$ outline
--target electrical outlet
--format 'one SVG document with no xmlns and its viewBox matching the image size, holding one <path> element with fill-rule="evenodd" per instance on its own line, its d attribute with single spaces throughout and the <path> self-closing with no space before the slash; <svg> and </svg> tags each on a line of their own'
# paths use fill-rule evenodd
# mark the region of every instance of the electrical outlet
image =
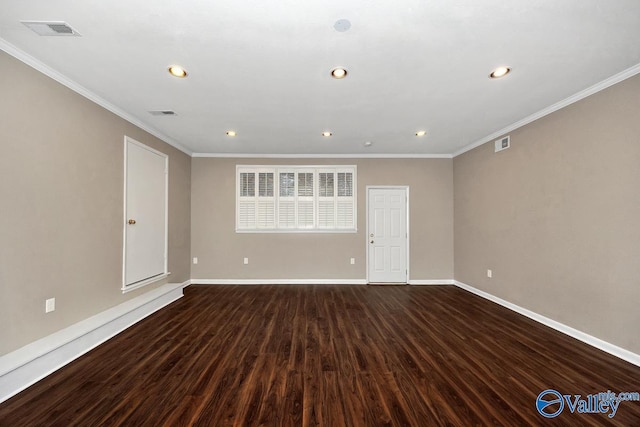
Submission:
<svg viewBox="0 0 640 427">
<path fill-rule="evenodd" d="M 198 264 L 198 259 L 197 257 L 193 257 L 193 264 Z"/>
<path fill-rule="evenodd" d="M 488 278 L 492 278 L 492 271 L 493 270 L 489 269 L 487 271 L 487 276 Z"/>
<path fill-rule="evenodd" d="M 355 258 L 350 258 L 350 263 L 351 265 L 355 265 Z"/>
<path fill-rule="evenodd" d="M 245 264 L 243 265 L 248 265 L 249 263 L 249 259 L 248 257 L 244 257 L 243 263 Z"/>
<path fill-rule="evenodd" d="M 49 313 L 50 312 L 55 311 L 55 298 L 49 298 L 51 299 L 47 299 L 45 303 L 45 313 Z"/>
</svg>

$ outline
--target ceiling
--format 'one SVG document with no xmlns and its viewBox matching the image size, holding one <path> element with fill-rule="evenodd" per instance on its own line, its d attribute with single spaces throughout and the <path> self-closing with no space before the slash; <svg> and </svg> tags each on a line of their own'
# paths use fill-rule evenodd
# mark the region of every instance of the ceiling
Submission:
<svg viewBox="0 0 640 427">
<path fill-rule="evenodd" d="M 163 0 L 152 2 L 129 0 L 40 0 L 20 1 L 0 0 L 0 48 L 38 67 L 124 117 L 188 152 L 245 155 L 358 156 L 379 155 L 402 156 L 450 155 L 496 137 L 543 110 L 623 71 L 635 73 L 640 60 L 640 0 L 513 0 L 509 1 L 343 0 Z M 80 37 L 42 37 L 30 30 L 20 21 L 64 21 L 80 33 Z M 502 79 L 489 79 L 488 74 L 501 64 L 512 67 L 512 72 Z M 166 70 L 172 64 L 182 65 L 190 74 L 184 79 L 173 78 Z M 330 70 L 343 65 L 349 73 L 342 81 L 331 78 Z M 336 31 L 334 24 L 343 18 L 351 22 L 349 31 Z M 149 110 L 174 110 L 176 116 L 152 116 Z M 226 136 L 227 130 L 237 131 L 237 137 Z M 427 130 L 424 137 L 414 135 L 418 130 Z M 332 137 L 320 136 L 323 131 L 331 131 Z"/>
</svg>

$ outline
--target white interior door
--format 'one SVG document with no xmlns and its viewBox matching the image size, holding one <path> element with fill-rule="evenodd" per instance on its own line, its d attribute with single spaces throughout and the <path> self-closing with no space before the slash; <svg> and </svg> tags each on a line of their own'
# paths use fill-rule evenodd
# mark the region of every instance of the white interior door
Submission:
<svg viewBox="0 0 640 427">
<path fill-rule="evenodd" d="M 369 283 L 407 283 L 408 273 L 407 257 L 408 253 L 407 204 L 407 188 L 381 188 L 368 188 L 368 278 Z"/>
<path fill-rule="evenodd" d="M 150 148 L 129 138 L 125 138 L 126 167 L 125 188 L 125 204 L 123 290 L 144 284 L 167 273 L 166 265 L 167 243 L 167 211 L 168 157 L 164 154 Z"/>
</svg>

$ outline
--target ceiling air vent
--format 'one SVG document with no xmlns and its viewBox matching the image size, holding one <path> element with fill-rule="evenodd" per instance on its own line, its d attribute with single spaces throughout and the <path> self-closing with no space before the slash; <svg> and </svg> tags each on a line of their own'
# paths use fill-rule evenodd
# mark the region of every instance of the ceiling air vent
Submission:
<svg viewBox="0 0 640 427">
<path fill-rule="evenodd" d="M 504 137 L 499 139 L 494 142 L 495 146 L 495 152 L 497 152 L 510 148 L 510 136 L 506 136 Z"/>
<path fill-rule="evenodd" d="M 20 21 L 25 25 L 36 33 L 41 36 L 75 36 L 77 37 L 81 35 L 66 22 L 58 21 L 53 22 L 43 21 Z"/>
<path fill-rule="evenodd" d="M 149 111 L 150 114 L 156 116 L 173 116 L 177 115 L 174 111 L 170 110 L 153 110 Z"/>
</svg>

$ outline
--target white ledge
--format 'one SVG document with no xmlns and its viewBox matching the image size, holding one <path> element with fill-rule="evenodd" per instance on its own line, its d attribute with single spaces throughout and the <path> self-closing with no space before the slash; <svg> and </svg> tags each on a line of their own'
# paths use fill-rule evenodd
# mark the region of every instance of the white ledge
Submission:
<svg viewBox="0 0 640 427">
<path fill-rule="evenodd" d="M 179 284 L 167 284 L 132 299 L 29 344 L 21 348 L 0 357 L 0 402 L 4 401 L 67 364 L 136 323 L 149 315 L 183 296 L 183 289 L 189 282 Z"/>
</svg>

